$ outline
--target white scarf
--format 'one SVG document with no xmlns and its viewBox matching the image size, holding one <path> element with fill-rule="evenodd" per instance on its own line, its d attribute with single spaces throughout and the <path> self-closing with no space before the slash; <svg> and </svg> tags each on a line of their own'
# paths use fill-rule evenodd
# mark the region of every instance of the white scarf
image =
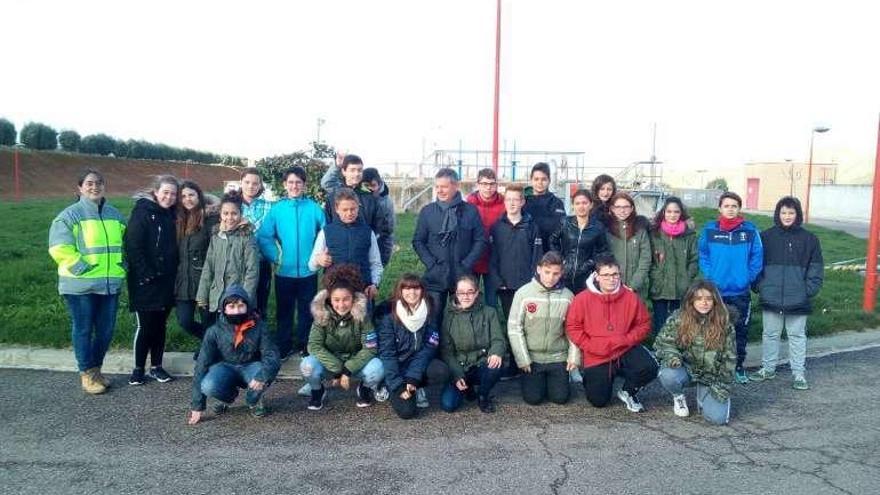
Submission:
<svg viewBox="0 0 880 495">
<path fill-rule="evenodd" d="M 403 324 L 410 332 L 415 333 L 424 326 L 428 315 L 427 305 L 423 298 L 413 312 L 410 314 L 403 301 L 397 301 L 395 311 L 396 315 Z"/>
</svg>

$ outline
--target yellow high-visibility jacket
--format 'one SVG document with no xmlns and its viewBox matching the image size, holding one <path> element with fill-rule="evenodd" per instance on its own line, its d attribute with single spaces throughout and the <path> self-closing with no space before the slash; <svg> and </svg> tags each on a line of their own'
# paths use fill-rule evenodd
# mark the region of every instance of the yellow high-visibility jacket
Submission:
<svg viewBox="0 0 880 495">
<path fill-rule="evenodd" d="M 78 202 L 66 208 L 52 222 L 49 232 L 49 253 L 58 266 L 58 289 L 60 294 L 100 294 L 107 295 L 119 293 L 126 273 L 122 255 L 123 235 L 126 227 L 124 219 L 118 210 L 102 199 L 99 205 L 86 198 L 81 198 Z"/>
</svg>

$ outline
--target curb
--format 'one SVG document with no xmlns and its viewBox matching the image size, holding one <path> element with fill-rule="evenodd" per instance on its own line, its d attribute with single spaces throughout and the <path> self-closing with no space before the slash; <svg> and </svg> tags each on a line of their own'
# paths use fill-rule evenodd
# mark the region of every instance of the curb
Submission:
<svg viewBox="0 0 880 495">
<path fill-rule="evenodd" d="M 4 345 L 0 343 L 0 368 L 26 369 L 71 372 L 77 371 L 74 355 L 72 349 L 54 349 Z M 862 331 L 848 331 L 829 336 L 810 338 L 808 342 L 807 358 L 816 358 L 846 352 L 851 352 L 880 347 L 880 328 Z M 175 376 L 192 376 L 193 368 L 192 352 L 165 352 L 163 362 L 163 366 L 167 372 Z M 107 353 L 102 370 L 106 374 L 128 375 L 133 367 L 131 350 L 112 350 Z M 282 363 L 278 378 L 299 380 L 303 379 L 299 370 L 300 356 L 293 356 Z M 758 368 L 761 364 L 761 342 L 755 342 L 747 345 L 747 358 L 744 365 L 748 368 Z M 788 345 L 781 341 L 778 365 L 788 364 Z"/>
</svg>

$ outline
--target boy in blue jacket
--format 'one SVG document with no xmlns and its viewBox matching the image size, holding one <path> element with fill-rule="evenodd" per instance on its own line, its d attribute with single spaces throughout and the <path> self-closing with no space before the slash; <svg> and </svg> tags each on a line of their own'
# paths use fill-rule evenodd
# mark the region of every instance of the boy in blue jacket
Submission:
<svg viewBox="0 0 880 495">
<path fill-rule="evenodd" d="M 750 288 L 763 270 L 763 250 L 760 234 L 756 226 L 747 220 L 740 214 L 742 199 L 737 193 L 725 192 L 719 197 L 719 220 L 708 222 L 704 227 L 699 239 L 699 258 L 700 268 L 705 278 L 715 283 L 721 293 L 724 303 L 730 307 L 736 308 L 738 314 L 735 321 L 736 347 L 736 358 L 735 378 L 738 383 L 747 383 L 748 381 L 743 365 L 746 355 L 747 332 L 750 315 Z"/>
</svg>

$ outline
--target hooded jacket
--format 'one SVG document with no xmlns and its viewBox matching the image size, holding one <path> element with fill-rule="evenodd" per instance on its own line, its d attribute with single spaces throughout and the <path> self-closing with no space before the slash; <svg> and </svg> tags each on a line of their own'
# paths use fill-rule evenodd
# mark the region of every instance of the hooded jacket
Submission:
<svg viewBox="0 0 880 495">
<path fill-rule="evenodd" d="M 751 284 L 757 279 L 763 267 L 763 249 L 760 234 L 753 223 L 745 221 L 731 232 L 721 231 L 718 220 L 707 222 L 704 227 L 698 241 L 700 269 L 704 277 L 716 284 L 723 297 L 747 295 Z"/>
<path fill-rule="evenodd" d="M 440 332 L 434 327 L 429 317 L 421 328 L 413 332 L 395 319 L 393 314 L 387 314 L 381 321 L 378 327 L 379 357 L 382 361 L 386 385 L 392 393 L 398 394 L 407 383 L 416 386 L 421 383 L 428 365 L 437 353 L 440 342 Z"/>
<path fill-rule="evenodd" d="M 622 283 L 633 290 L 644 299 L 649 295 L 650 271 L 652 258 L 651 243 L 649 232 L 649 221 L 639 214 L 631 223 L 619 221 L 615 218 L 606 235 L 610 249 L 614 257 L 620 265 Z"/>
<path fill-rule="evenodd" d="M 414 249 L 426 269 L 422 279 L 429 291 L 453 290 L 458 277 L 464 274 L 472 274 L 474 266 L 486 246 L 486 240 L 480 217 L 475 207 L 463 201 L 459 192 L 450 202 L 458 225 L 452 232 L 446 233 L 442 232 L 445 213 L 438 200 L 423 207 L 419 213 L 412 243 Z"/>
<path fill-rule="evenodd" d="M 466 201 L 476 207 L 482 223 L 486 237 L 488 243 L 491 228 L 497 220 L 505 214 L 505 209 L 503 196 L 496 192 L 494 196 L 488 201 L 484 201 L 477 191 L 471 193 L 466 197 Z M 474 272 L 481 275 L 489 274 L 489 264 L 491 253 L 491 245 L 488 245 L 474 267 Z"/>
<path fill-rule="evenodd" d="M 126 272 L 122 257 L 123 238 L 126 228 L 124 219 L 117 209 L 108 204 L 103 197 L 98 204 L 82 196 L 79 201 L 65 208 L 52 222 L 49 232 L 49 253 L 58 266 L 58 289 L 60 294 L 93 294 L 110 295 L 119 294 Z"/>
<path fill-rule="evenodd" d="M 544 194 L 538 195 L 531 194 L 526 196 L 526 201 L 523 211 L 531 216 L 538 227 L 542 241 L 542 245 L 545 252 L 549 249 L 550 236 L 560 228 L 565 215 L 565 208 L 563 202 L 551 192 L 547 190 Z"/>
<path fill-rule="evenodd" d="M 316 274 L 309 268 L 308 263 L 317 234 L 325 226 L 326 218 L 319 205 L 310 198 L 300 196 L 296 198 L 286 198 L 278 201 L 266 216 L 257 234 L 261 254 L 275 265 L 277 276 L 293 278 L 304 278 Z"/>
<path fill-rule="evenodd" d="M 202 225 L 192 232 L 186 235 L 182 239 L 178 239 L 178 265 L 175 286 L 175 298 L 179 301 L 195 301 L 205 259 L 214 227 L 219 221 L 219 200 L 213 196 L 205 194 L 206 205 Z"/>
<path fill-rule="evenodd" d="M 476 301 L 474 305 L 467 309 L 462 309 L 455 304 L 453 295 L 446 306 L 441 332 L 441 355 L 443 360 L 449 368 L 454 381 L 464 378 L 467 370 L 472 367 L 484 365 L 490 355 L 504 356 L 507 347 L 496 309 L 484 305 L 480 300 Z"/>
<path fill-rule="evenodd" d="M 774 215 L 774 226 L 761 233 L 764 267 L 757 283 L 762 308 L 766 310 L 795 315 L 812 313 L 811 300 L 821 289 L 824 277 L 824 263 L 820 244 L 817 237 L 802 227 L 803 216 L 800 204 L 796 204 L 796 221 L 791 227 L 783 227 L 780 218 L 781 205 L 777 205 Z"/>
<path fill-rule="evenodd" d="M 253 226 L 249 223 L 242 223 L 229 232 L 221 231 L 219 225 L 214 225 L 214 231 L 207 253 L 199 284 L 196 301 L 200 303 L 207 303 L 209 311 L 214 312 L 220 310 L 220 303 L 226 289 L 234 284 L 242 285 L 253 300 L 256 295 L 256 288 L 259 277 L 259 254 L 253 235 Z"/>
<path fill-rule="evenodd" d="M 129 304 L 131 311 L 160 311 L 174 306 L 174 289 L 176 277 L 177 259 L 176 228 L 173 209 L 165 209 L 153 200 L 151 193 L 139 196 L 132 211 L 124 239 L 124 253 L 129 266 L 128 286 Z"/>
<path fill-rule="evenodd" d="M 594 272 L 587 280 L 587 288 L 575 297 L 570 306 L 566 318 L 566 331 L 570 340 L 579 347 L 583 355 L 583 366 L 590 367 L 599 365 L 615 360 L 632 348 L 641 343 L 651 330 L 651 319 L 644 304 L 635 292 L 622 284 L 611 294 L 602 293 L 595 283 L 596 277 Z"/>
<path fill-rule="evenodd" d="M 234 326 L 221 314 L 215 324 L 208 328 L 202 341 L 199 356 L 195 363 L 192 392 L 192 409 L 198 411 L 205 410 L 206 397 L 201 393 L 201 383 L 211 366 L 221 362 L 233 365 L 245 365 L 259 361 L 263 366 L 254 379 L 266 383 L 273 382 L 281 365 L 279 354 L 273 338 L 264 322 L 253 314 L 251 300 L 242 286 L 234 285 L 228 288 L 223 297 L 237 296 L 245 300 L 252 318 L 256 321 L 256 325 L 244 332 L 244 340 L 238 347 L 234 347 Z"/>
<path fill-rule="evenodd" d="M 598 217 L 591 215 L 587 225 L 584 229 L 579 228 L 576 216 L 570 216 L 565 219 L 561 228 L 550 237 L 550 250 L 559 252 L 564 258 L 564 268 L 563 279 L 567 288 L 575 294 L 583 290 L 588 276 L 594 269 L 594 261 L 597 255 L 608 253 L 609 249 L 604 225 Z"/>
<path fill-rule="evenodd" d="M 697 236 L 695 231 L 688 226 L 682 234 L 675 237 L 671 237 L 663 232 L 659 226 L 651 231 L 651 242 L 653 254 L 653 261 L 650 268 L 650 295 L 653 300 L 680 300 L 684 295 L 691 284 L 699 278 L 699 254 L 697 248 Z"/>
<path fill-rule="evenodd" d="M 579 349 L 568 339 L 565 329 L 565 318 L 574 295 L 560 283 L 556 287 L 548 288 L 542 285 L 536 277 L 516 291 L 511 308 L 511 313 L 507 321 L 507 329 L 511 350 L 518 367 L 522 368 L 529 365 L 533 362 L 543 364 L 563 362 L 580 363 L 581 357 Z"/>
<path fill-rule="evenodd" d="M 378 353 L 378 339 L 377 334 L 367 316 L 367 300 L 365 295 L 359 292 L 355 294 L 353 305 L 349 313 L 343 316 L 337 314 L 331 307 L 328 290 L 324 289 L 317 293 L 311 304 L 311 310 L 314 320 L 310 333 L 307 347 L 309 354 L 314 355 L 325 369 L 335 377 L 357 374 Z"/>
<path fill-rule="evenodd" d="M 530 281 L 534 275 L 537 266 L 544 253 L 542 241 L 538 227 L 533 221 L 530 215 L 523 213 L 522 217 L 516 225 L 512 224 L 506 214 L 502 215 L 490 229 L 489 244 L 491 252 L 488 285 L 495 290 L 502 288 L 515 291 Z"/>
<path fill-rule="evenodd" d="M 656 357 L 662 365 L 668 367 L 669 361 L 672 357 L 678 357 L 694 382 L 707 386 L 714 397 L 721 402 L 726 401 L 729 397 L 736 361 L 736 354 L 734 340 L 735 331 L 732 323 L 729 323 L 722 348 L 717 350 L 708 350 L 705 345 L 705 341 L 701 333 L 696 334 L 689 347 L 680 347 L 677 341 L 678 332 L 681 324 L 681 310 L 674 310 L 656 338 L 653 346 L 656 352 Z"/>
</svg>

